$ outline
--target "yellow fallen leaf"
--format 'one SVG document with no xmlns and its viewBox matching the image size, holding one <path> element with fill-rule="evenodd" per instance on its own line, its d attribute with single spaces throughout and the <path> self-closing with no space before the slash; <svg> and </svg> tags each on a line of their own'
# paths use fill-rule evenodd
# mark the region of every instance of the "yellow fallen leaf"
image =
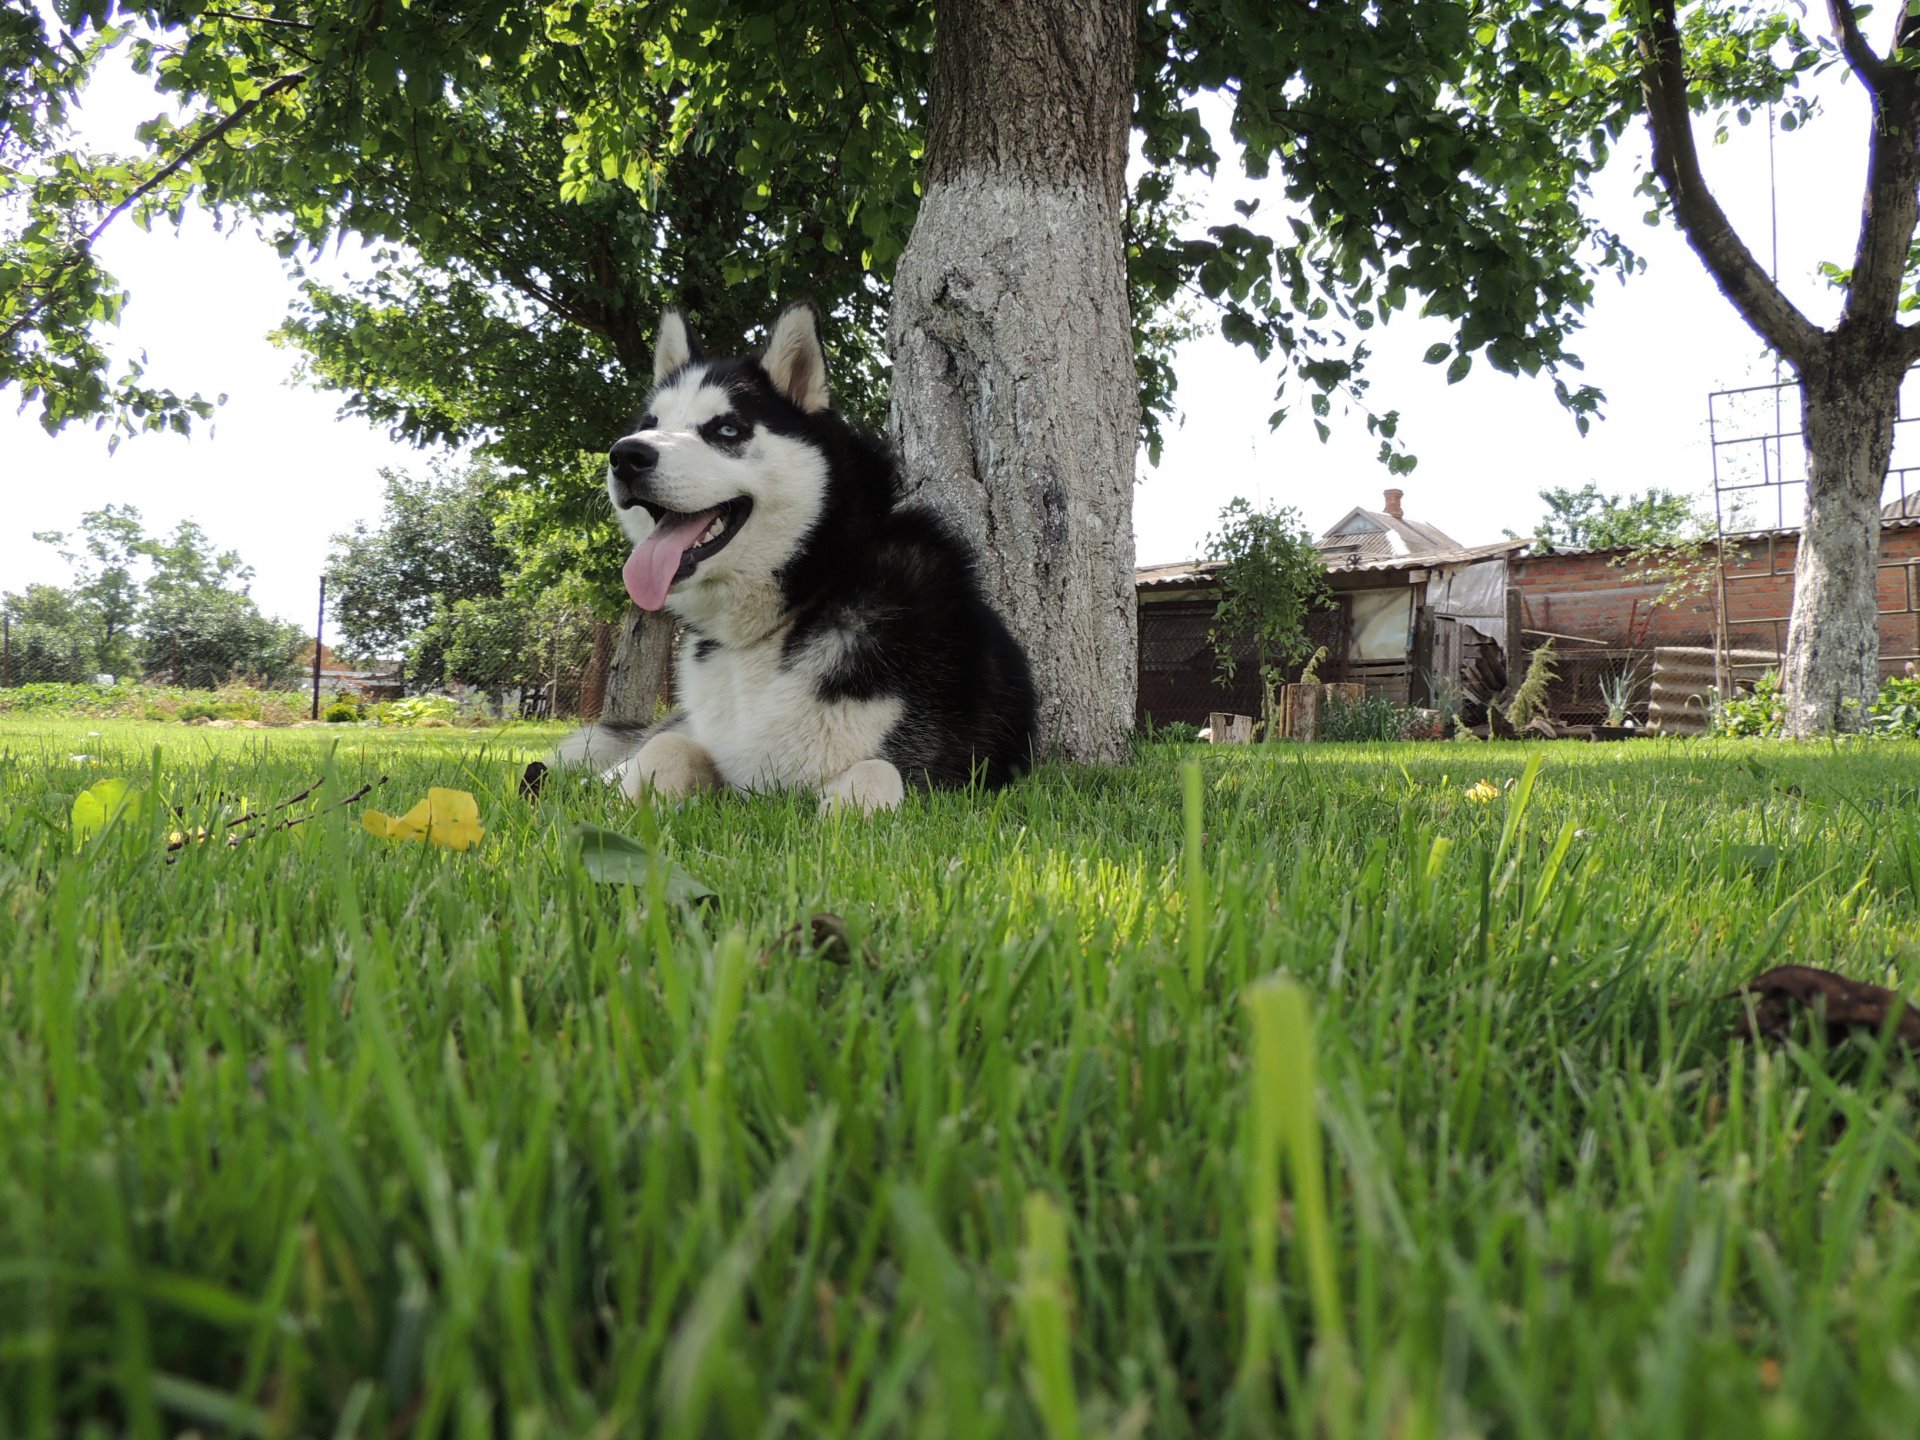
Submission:
<svg viewBox="0 0 1920 1440">
<path fill-rule="evenodd" d="M 1478 804 L 1486 804 L 1498 798 L 1501 793 L 1499 787 L 1487 780 L 1481 780 L 1464 792 L 1466 799 Z"/>
<path fill-rule="evenodd" d="M 446 848 L 463 851 L 478 843 L 486 832 L 479 822 L 477 802 L 470 792 L 432 787 L 426 797 L 398 818 L 371 810 L 363 812 L 362 825 L 370 834 L 391 841 L 411 841 L 424 839 Z"/>
</svg>

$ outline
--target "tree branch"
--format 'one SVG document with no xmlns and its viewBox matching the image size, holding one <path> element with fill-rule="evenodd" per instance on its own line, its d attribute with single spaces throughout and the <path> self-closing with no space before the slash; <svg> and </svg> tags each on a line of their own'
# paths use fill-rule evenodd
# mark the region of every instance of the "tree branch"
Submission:
<svg viewBox="0 0 1920 1440">
<path fill-rule="evenodd" d="M 237 106 L 233 112 L 198 136 L 175 157 L 129 193 L 94 225 L 82 243 L 82 250 L 89 248 L 115 220 L 141 199 L 183 169 L 212 144 L 230 131 L 268 99 L 305 81 L 311 72 L 303 70 L 280 76 L 262 88 L 259 94 Z"/>
<path fill-rule="evenodd" d="M 1870 93 L 1877 94 L 1888 70 L 1887 62 L 1874 52 L 1860 31 L 1851 0 L 1827 0 L 1828 10 L 1842 54 L 1850 68 Z"/>
<path fill-rule="evenodd" d="M 0 343 L 8 342 L 31 326 L 111 224 L 143 198 L 191 163 L 202 151 L 231 130 L 270 97 L 305 81 L 309 71 L 298 71 L 275 78 L 252 99 L 237 106 L 233 112 L 190 142 L 174 159 L 166 163 L 109 209 L 90 229 L 38 288 L 42 292 L 39 304 L 28 304 L 0 333 Z"/>
<path fill-rule="evenodd" d="M 1898 307 L 1920 213 L 1920 92 L 1916 91 L 1913 72 L 1904 65 L 1887 65 L 1879 87 L 1872 92 L 1873 121 L 1859 235 L 1841 324 L 1883 334 L 1897 323 Z M 1912 18 L 1903 16 L 1901 32 L 1904 37 L 1911 28 Z"/>
<path fill-rule="evenodd" d="M 1787 299 L 1740 238 L 1706 184 L 1693 135 L 1683 47 L 1675 17 L 1675 0 L 1653 0 L 1647 25 L 1637 38 L 1641 82 L 1653 143 L 1653 164 L 1687 241 L 1736 310 L 1767 343 L 1797 368 L 1803 368 L 1823 350 L 1826 336 Z"/>
</svg>

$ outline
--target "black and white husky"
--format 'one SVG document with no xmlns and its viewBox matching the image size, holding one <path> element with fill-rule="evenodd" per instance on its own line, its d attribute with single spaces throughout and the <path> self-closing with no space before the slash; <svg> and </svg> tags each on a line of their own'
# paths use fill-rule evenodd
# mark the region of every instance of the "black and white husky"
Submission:
<svg viewBox="0 0 1920 1440">
<path fill-rule="evenodd" d="M 655 390 L 634 431 L 611 446 L 607 489 L 634 547 L 623 574 L 632 601 L 647 611 L 669 610 L 685 628 L 676 674 L 679 708 L 657 727 L 591 726 L 562 746 L 561 762 L 596 766 L 635 799 L 646 788 L 668 797 L 724 786 L 747 791 L 799 786 L 870 811 L 899 805 L 906 783 L 944 787 L 1004 784 L 1028 766 L 1034 741 L 1036 702 L 1026 657 L 981 590 L 969 546 L 929 509 L 899 504 L 899 476 L 888 451 L 832 410 L 814 311 L 797 305 L 780 314 L 763 354 L 742 360 L 706 360 L 677 311 L 663 316 L 654 357 Z"/>
</svg>

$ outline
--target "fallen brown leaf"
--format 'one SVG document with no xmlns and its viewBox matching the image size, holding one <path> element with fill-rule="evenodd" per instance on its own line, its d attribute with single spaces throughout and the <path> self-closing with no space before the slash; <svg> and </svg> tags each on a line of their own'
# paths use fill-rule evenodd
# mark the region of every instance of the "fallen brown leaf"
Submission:
<svg viewBox="0 0 1920 1440">
<path fill-rule="evenodd" d="M 780 934 L 763 955 L 763 960 L 777 950 L 795 954 L 812 954 L 836 964 L 846 965 L 852 960 L 852 946 L 846 921 L 833 912 L 815 912 L 806 922 L 792 926 Z M 870 947 L 864 947 L 862 956 L 870 965 L 878 962 Z"/>
<path fill-rule="evenodd" d="M 1886 1025 L 1889 1013 L 1897 1013 L 1896 1038 L 1913 1050 L 1920 1051 L 1920 1011 L 1887 988 L 1854 980 L 1817 967 L 1788 965 L 1772 968 L 1723 998 L 1753 997 L 1736 1032 L 1752 1039 L 1784 1039 L 1790 1034 L 1796 1013 L 1810 1011 L 1825 1025 L 1829 1043 L 1837 1044 L 1855 1027 L 1878 1033 Z"/>
</svg>

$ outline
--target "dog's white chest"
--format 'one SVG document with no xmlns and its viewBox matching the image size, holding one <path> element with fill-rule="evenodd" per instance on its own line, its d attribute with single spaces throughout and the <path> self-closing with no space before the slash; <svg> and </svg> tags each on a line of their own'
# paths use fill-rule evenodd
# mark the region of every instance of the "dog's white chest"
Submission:
<svg viewBox="0 0 1920 1440">
<path fill-rule="evenodd" d="M 748 649 L 719 648 L 700 660 L 691 641 L 681 653 L 678 677 L 687 733 L 712 755 L 725 782 L 736 789 L 754 791 L 790 786 L 819 787 L 860 761 L 880 756 L 882 742 L 899 720 L 902 707 L 898 698 L 822 702 L 816 695 L 814 668 L 803 654 L 792 668 L 782 668 L 780 645 L 775 641 Z"/>
</svg>

